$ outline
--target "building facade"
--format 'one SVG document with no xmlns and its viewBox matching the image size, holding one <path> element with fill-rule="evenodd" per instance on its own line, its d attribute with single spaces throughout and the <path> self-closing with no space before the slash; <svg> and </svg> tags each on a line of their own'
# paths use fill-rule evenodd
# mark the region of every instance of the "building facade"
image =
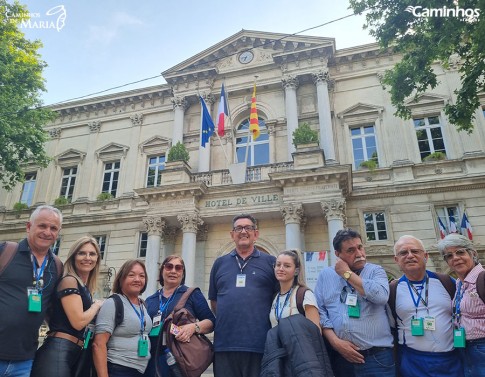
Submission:
<svg viewBox="0 0 485 377">
<path fill-rule="evenodd" d="M 60 117 L 45 128 L 51 137 L 46 146 L 52 161 L 47 168 L 25 167 L 26 180 L 10 192 L 0 190 L 0 240 L 22 239 L 31 210 L 14 210 L 14 203 L 23 202 L 32 207 L 57 202 L 64 215 L 64 225 L 56 247 L 62 260 L 71 244 L 82 235 L 91 234 L 97 238 L 103 251 L 100 297 L 108 293 L 113 274 L 127 258 L 146 259 L 149 275 L 149 293 L 156 289 L 159 264 L 167 254 L 182 254 L 187 267 L 187 283 L 207 290 L 212 261 L 234 248 L 229 235 L 232 217 L 245 211 L 258 218 L 260 233 L 256 246 L 275 256 L 281 250 L 295 247 L 305 251 L 327 251 L 328 263 L 335 263 L 331 239 L 344 226 L 355 228 L 363 235 L 369 261 L 382 265 L 391 277 L 401 276 L 393 260 L 393 244 L 401 235 L 410 234 L 422 239 L 430 254 L 429 269 L 448 271 L 436 248 L 440 219 L 447 232 L 459 231 L 464 212 L 473 227 L 473 240 L 483 256 L 485 236 L 485 109 L 477 108 L 474 133 L 459 132 L 448 121 L 443 110 L 445 104 L 455 100 L 454 91 L 459 83 L 459 62 L 451 58 L 447 69 L 436 63 L 439 84 L 435 89 L 408 103 L 413 118 L 406 120 L 395 117 L 388 93 L 380 83 L 380 77 L 400 59 L 391 51 L 382 52 L 375 44 L 337 50 L 334 38 L 295 36 L 243 30 L 161 74 L 167 84 L 62 104 L 54 107 Z M 201 146 L 201 109 L 199 95 L 205 99 L 212 117 L 216 119 L 222 82 L 226 89 L 229 111 L 223 137 L 214 135 L 205 147 Z M 308 123 L 319 134 L 319 146 L 296 148 L 292 142 L 293 131 L 302 123 Z M 261 135 L 256 140 L 248 139 L 249 114 L 254 82 Z M 165 162 L 169 149 L 178 142 L 184 143 L 190 154 L 189 163 Z M 233 171 L 245 161 L 242 178 L 237 178 Z"/>
</svg>

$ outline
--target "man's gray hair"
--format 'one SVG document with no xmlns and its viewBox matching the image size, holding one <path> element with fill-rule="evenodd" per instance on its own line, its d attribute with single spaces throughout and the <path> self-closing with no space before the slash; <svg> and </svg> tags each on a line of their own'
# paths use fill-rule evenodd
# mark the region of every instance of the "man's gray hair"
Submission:
<svg viewBox="0 0 485 377">
<path fill-rule="evenodd" d="M 30 217 L 30 222 L 33 222 L 39 216 L 40 212 L 45 210 L 50 211 L 54 213 L 58 216 L 60 220 L 60 224 L 62 225 L 63 218 L 62 214 L 60 210 L 52 206 L 48 205 L 41 205 L 36 208 L 32 213 Z"/>
<path fill-rule="evenodd" d="M 402 240 L 407 239 L 411 239 L 417 241 L 420 245 L 422 249 L 422 250 L 426 252 L 426 249 L 423 242 L 419 239 L 414 236 L 410 235 L 403 235 L 398 239 L 394 245 L 394 254 L 396 257 L 397 253 L 397 244 Z"/>
</svg>

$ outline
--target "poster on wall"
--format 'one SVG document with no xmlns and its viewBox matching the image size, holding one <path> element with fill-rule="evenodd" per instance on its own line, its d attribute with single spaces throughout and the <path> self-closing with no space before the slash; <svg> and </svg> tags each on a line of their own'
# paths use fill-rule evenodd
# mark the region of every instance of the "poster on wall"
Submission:
<svg viewBox="0 0 485 377">
<path fill-rule="evenodd" d="M 321 250 L 323 251 L 305 251 L 304 254 L 305 274 L 305 278 L 307 286 L 314 291 L 319 273 L 324 267 L 328 267 L 328 255 L 329 251 Z"/>
</svg>

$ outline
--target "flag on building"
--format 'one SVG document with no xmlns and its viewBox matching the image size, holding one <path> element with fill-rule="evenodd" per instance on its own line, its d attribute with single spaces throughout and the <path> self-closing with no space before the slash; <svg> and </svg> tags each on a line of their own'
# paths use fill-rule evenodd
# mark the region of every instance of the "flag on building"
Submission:
<svg viewBox="0 0 485 377">
<path fill-rule="evenodd" d="M 472 228 L 470 222 L 469 222 L 465 212 L 464 211 L 463 217 L 461 222 L 461 226 L 462 234 L 465 235 L 471 240 L 473 239 Z"/>
<path fill-rule="evenodd" d="M 225 94 L 224 85 L 225 84 L 222 84 L 221 89 L 221 95 L 218 110 L 218 121 L 217 126 L 218 130 L 217 131 L 219 136 L 224 136 L 225 122 L 225 116 L 228 116 L 228 112 L 227 99 Z"/>
<path fill-rule="evenodd" d="M 250 119 L 250 123 L 249 128 L 252 134 L 253 140 L 255 140 L 260 136 L 260 132 L 259 123 L 256 105 L 256 86 L 254 83 L 254 86 L 252 98 L 251 102 Z"/>
<path fill-rule="evenodd" d="M 205 148 L 206 144 L 210 140 L 210 136 L 214 133 L 215 127 L 212 119 L 206 106 L 205 102 L 201 96 L 199 96 L 202 108 L 201 133 L 201 146 Z"/>
<path fill-rule="evenodd" d="M 458 233 L 457 225 L 455 219 L 454 215 L 449 215 L 449 219 L 450 225 L 449 227 L 450 233 Z"/>
<path fill-rule="evenodd" d="M 445 238 L 446 234 L 446 228 L 441 219 L 438 216 L 438 221 L 440 237 L 441 239 Z"/>
</svg>

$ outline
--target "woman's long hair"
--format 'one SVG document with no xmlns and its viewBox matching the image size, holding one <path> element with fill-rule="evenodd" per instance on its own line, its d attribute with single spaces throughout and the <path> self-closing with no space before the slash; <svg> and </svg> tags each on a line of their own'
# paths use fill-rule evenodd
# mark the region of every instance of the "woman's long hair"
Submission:
<svg viewBox="0 0 485 377">
<path fill-rule="evenodd" d="M 85 244 L 91 244 L 95 249 L 97 254 L 97 258 L 96 263 L 94 269 L 90 271 L 86 286 L 91 293 L 94 293 L 97 287 L 97 282 L 99 274 L 100 265 L 101 261 L 101 256 L 99 246 L 97 242 L 93 237 L 89 236 L 84 236 L 74 242 L 70 249 L 66 260 L 64 263 L 64 271 L 63 276 L 70 275 L 74 277 L 78 280 L 80 284 L 84 285 L 84 283 L 78 274 L 75 265 L 75 256 Z"/>
</svg>

